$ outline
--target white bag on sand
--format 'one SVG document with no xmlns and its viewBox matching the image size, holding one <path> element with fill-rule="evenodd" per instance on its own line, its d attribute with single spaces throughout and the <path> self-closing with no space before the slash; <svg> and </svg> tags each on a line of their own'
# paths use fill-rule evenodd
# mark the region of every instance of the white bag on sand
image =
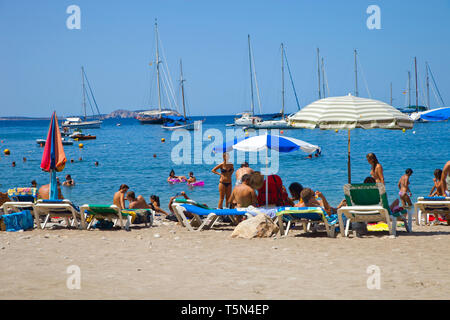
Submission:
<svg viewBox="0 0 450 320">
<path fill-rule="evenodd" d="M 279 228 L 272 220 L 270 217 L 263 213 L 249 219 L 245 220 L 238 224 L 231 235 L 231 238 L 246 238 L 244 239 L 259 238 L 270 237 L 278 232 Z"/>
</svg>

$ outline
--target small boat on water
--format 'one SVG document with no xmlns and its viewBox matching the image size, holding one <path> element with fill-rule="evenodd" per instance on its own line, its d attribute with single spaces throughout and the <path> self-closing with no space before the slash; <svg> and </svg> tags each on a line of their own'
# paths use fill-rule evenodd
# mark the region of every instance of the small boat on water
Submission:
<svg viewBox="0 0 450 320">
<path fill-rule="evenodd" d="M 96 136 L 94 135 L 87 134 L 87 135 L 79 131 L 76 131 L 70 135 L 70 139 L 71 138 L 75 140 L 91 140 L 96 139 Z"/>
<path fill-rule="evenodd" d="M 62 138 L 62 144 L 65 145 L 73 145 L 74 142 L 71 140 L 64 138 Z M 39 146 L 40 145 L 44 146 L 46 142 L 46 140 L 44 139 L 37 139 L 36 142 Z"/>
</svg>

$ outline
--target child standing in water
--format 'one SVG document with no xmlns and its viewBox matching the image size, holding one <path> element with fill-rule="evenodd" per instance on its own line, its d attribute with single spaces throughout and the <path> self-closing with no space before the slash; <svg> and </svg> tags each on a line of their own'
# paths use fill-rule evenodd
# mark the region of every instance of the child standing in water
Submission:
<svg viewBox="0 0 450 320">
<path fill-rule="evenodd" d="M 409 179 L 413 172 L 412 169 L 408 168 L 405 172 L 405 173 L 400 179 L 398 183 L 398 186 L 400 190 L 399 193 L 400 198 L 402 202 L 402 206 L 405 207 L 411 207 L 412 203 L 410 198 L 412 194 L 410 190 L 409 185 L 410 184 Z"/>
</svg>

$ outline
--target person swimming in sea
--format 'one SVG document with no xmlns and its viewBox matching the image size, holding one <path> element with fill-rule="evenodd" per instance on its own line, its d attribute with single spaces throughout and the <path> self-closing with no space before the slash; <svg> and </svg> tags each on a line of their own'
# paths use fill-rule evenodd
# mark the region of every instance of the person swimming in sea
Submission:
<svg viewBox="0 0 450 320">
<path fill-rule="evenodd" d="M 168 182 L 174 182 L 174 180 L 178 180 L 179 182 L 183 182 L 187 180 L 185 176 L 176 176 L 174 170 L 172 169 L 169 174 L 169 177 L 167 179 Z"/>
<path fill-rule="evenodd" d="M 409 187 L 410 184 L 409 179 L 414 171 L 412 169 L 408 168 L 405 172 L 405 173 L 400 179 L 398 183 L 398 188 L 400 189 L 399 194 L 399 196 L 402 202 L 402 206 L 405 207 L 411 207 L 412 203 L 410 197 L 412 197 L 412 194 Z"/>
<path fill-rule="evenodd" d="M 70 187 L 75 186 L 75 183 L 70 174 L 67 174 L 66 176 L 66 180 L 64 181 L 62 185 L 64 186 L 68 186 Z"/>
<path fill-rule="evenodd" d="M 187 179 L 187 183 L 190 184 L 194 183 L 198 180 L 195 177 L 193 172 L 191 172 L 193 171 L 189 172 L 189 178 Z"/>
<path fill-rule="evenodd" d="M 223 152 L 223 162 L 213 168 L 212 172 L 220 176 L 219 185 L 219 199 L 218 208 L 221 209 L 223 208 L 223 202 L 225 199 L 226 207 L 229 207 L 229 201 L 232 191 L 232 175 L 234 171 L 234 167 L 232 163 L 228 163 L 228 154 Z M 220 172 L 217 171 L 220 169 Z"/>
</svg>

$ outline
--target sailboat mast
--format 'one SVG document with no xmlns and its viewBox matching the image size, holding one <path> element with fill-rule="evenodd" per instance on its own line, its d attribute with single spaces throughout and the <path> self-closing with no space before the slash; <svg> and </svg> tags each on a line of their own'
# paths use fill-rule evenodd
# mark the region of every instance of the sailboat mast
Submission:
<svg viewBox="0 0 450 320">
<path fill-rule="evenodd" d="M 84 120 L 86 121 L 87 117 L 86 112 L 86 96 L 85 94 L 86 92 L 84 78 L 84 70 L 83 66 L 81 67 L 82 81 L 83 98 Z"/>
<path fill-rule="evenodd" d="M 411 106 L 411 75 L 409 70 L 408 73 L 408 107 Z"/>
<path fill-rule="evenodd" d="M 318 47 L 317 49 L 317 59 L 318 81 L 318 91 L 319 99 L 323 98 L 322 97 L 321 92 L 321 84 L 320 67 L 320 51 Z"/>
<path fill-rule="evenodd" d="M 159 54 L 159 46 L 158 29 L 157 22 L 155 18 L 155 29 L 156 49 L 156 61 L 157 77 L 158 97 L 158 106 L 160 113 L 161 111 L 161 97 L 160 73 L 159 67 L 160 63 Z M 159 115 L 161 118 L 161 113 Z"/>
<path fill-rule="evenodd" d="M 323 88 L 322 93 L 324 98 L 326 98 L 326 96 L 325 91 L 326 93 L 325 87 L 325 83 L 324 66 L 324 59 L 322 56 L 321 60 L 321 64 L 322 78 L 322 84 Z"/>
<path fill-rule="evenodd" d="M 180 78 L 182 94 L 183 111 L 183 115 L 186 120 L 185 102 L 184 91 L 184 82 L 185 80 L 183 78 L 182 64 L 182 60 L 180 58 L 180 68 L 181 80 Z"/>
<path fill-rule="evenodd" d="M 430 98 L 429 77 L 428 68 L 428 64 L 426 61 L 426 79 L 427 95 L 427 108 L 430 109 Z"/>
<path fill-rule="evenodd" d="M 414 60 L 415 64 L 415 83 L 416 91 L 415 89 L 416 99 L 416 113 L 418 110 L 418 87 L 417 70 L 417 60 L 415 56 Z"/>
<path fill-rule="evenodd" d="M 282 42 L 281 45 L 281 64 L 282 82 L 282 108 L 281 117 L 284 118 L 285 100 L 285 93 L 284 74 L 284 46 Z"/>
<path fill-rule="evenodd" d="M 390 84 L 390 104 L 392 107 L 393 102 L 392 89 L 392 81 Z"/>
<path fill-rule="evenodd" d="M 357 51 L 355 48 L 354 52 L 354 56 L 355 72 L 355 96 L 357 97 L 359 96 L 358 87 L 358 79 L 357 62 Z"/>
<path fill-rule="evenodd" d="M 252 67 L 251 50 L 250 39 L 250 35 L 248 35 L 248 47 L 249 57 L 250 75 L 251 94 L 251 111 L 253 117 L 254 115 L 254 103 L 253 84 L 253 74 Z"/>
</svg>

